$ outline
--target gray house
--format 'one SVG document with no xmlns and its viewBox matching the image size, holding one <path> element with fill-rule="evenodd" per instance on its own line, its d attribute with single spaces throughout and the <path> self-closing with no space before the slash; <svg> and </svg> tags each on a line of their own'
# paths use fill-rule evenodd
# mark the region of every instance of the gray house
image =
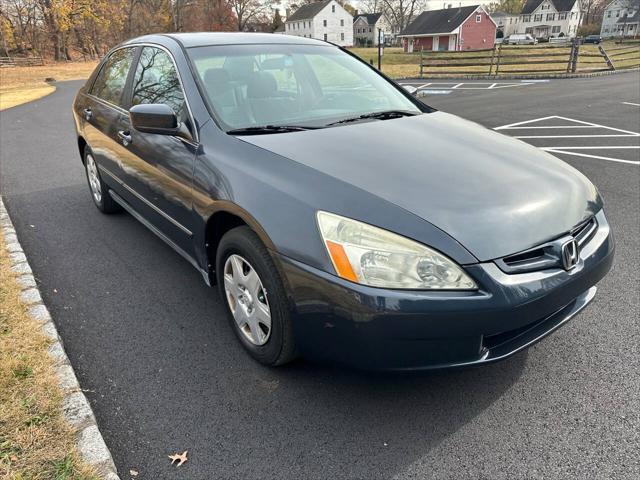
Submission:
<svg viewBox="0 0 640 480">
<path fill-rule="evenodd" d="M 379 31 L 383 31 L 385 43 L 390 44 L 393 40 L 394 33 L 390 25 L 385 16 L 381 13 L 355 14 L 353 24 L 353 31 L 354 45 L 363 47 L 370 46 L 378 46 Z"/>
</svg>

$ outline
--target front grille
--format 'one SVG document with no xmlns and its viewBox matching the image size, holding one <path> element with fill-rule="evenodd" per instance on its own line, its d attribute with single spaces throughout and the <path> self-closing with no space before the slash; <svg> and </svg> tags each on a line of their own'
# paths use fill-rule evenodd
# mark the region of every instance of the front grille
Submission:
<svg viewBox="0 0 640 480">
<path fill-rule="evenodd" d="M 582 224 L 571 231 L 571 235 L 575 238 L 580 248 L 588 243 L 592 238 L 595 234 L 597 230 L 597 222 L 594 216 Z"/>
<path fill-rule="evenodd" d="M 595 217 L 592 217 L 572 229 L 571 231 L 555 240 L 522 252 L 504 257 L 495 261 L 499 268 L 506 273 L 523 273 L 536 271 L 553 268 L 561 268 L 562 263 L 561 258 L 561 248 L 564 243 L 572 237 L 577 241 L 579 249 L 584 246 L 592 239 L 596 232 L 598 226 Z"/>
</svg>

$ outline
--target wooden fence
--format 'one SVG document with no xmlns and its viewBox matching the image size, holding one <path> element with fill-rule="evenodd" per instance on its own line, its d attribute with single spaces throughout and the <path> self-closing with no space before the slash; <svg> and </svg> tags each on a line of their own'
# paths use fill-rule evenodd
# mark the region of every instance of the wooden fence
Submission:
<svg viewBox="0 0 640 480">
<path fill-rule="evenodd" d="M 640 60 L 640 43 L 635 43 L 619 47 L 605 49 L 601 44 L 597 49 L 587 49 L 575 41 L 567 45 L 550 44 L 531 46 L 515 46 L 499 44 L 490 49 L 470 51 L 458 51 L 420 52 L 420 77 L 443 75 L 477 75 L 488 76 L 511 75 L 563 74 L 581 72 L 592 72 L 616 70 L 616 60 Z"/>
<path fill-rule="evenodd" d="M 5 67 L 28 66 L 44 66 L 44 61 L 42 57 L 0 57 L 0 67 Z"/>
</svg>

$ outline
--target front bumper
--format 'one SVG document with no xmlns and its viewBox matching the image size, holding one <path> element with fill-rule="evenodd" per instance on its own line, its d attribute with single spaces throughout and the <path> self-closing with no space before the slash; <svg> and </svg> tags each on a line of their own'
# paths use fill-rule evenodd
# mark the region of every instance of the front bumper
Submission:
<svg viewBox="0 0 640 480">
<path fill-rule="evenodd" d="M 291 303 L 291 310 L 297 343 L 305 357 L 325 361 L 331 361 L 372 370 L 414 370 L 482 364 L 501 360 L 531 345 L 560 327 L 588 305 L 595 295 L 595 285 L 611 268 L 614 252 L 614 241 L 602 210 L 597 217 L 599 227 L 593 238 L 581 249 L 579 263 L 570 271 L 555 269 L 519 274 L 505 274 L 493 261 L 464 267 L 482 288 L 477 292 L 388 290 L 358 285 L 285 257 L 280 258 Z"/>
</svg>

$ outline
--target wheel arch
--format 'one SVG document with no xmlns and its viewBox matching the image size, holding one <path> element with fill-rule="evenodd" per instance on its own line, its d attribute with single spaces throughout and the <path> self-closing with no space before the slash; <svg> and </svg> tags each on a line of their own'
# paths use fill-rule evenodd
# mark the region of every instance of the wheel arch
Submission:
<svg viewBox="0 0 640 480">
<path fill-rule="evenodd" d="M 205 229 L 205 250 L 210 270 L 214 274 L 216 266 L 215 264 L 217 251 L 220 241 L 225 234 L 232 229 L 241 226 L 247 226 L 256 233 L 267 249 L 272 254 L 277 251 L 273 242 L 267 233 L 257 220 L 250 214 L 236 204 L 224 201 L 218 204 L 215 209 L 211 212 L 207 218 Z M 216 282 L 215 275 L 211 275 L 212 284 Z M 276 262 L 277 268 L 280 270 L 279 262 Z"/>
</svg>

